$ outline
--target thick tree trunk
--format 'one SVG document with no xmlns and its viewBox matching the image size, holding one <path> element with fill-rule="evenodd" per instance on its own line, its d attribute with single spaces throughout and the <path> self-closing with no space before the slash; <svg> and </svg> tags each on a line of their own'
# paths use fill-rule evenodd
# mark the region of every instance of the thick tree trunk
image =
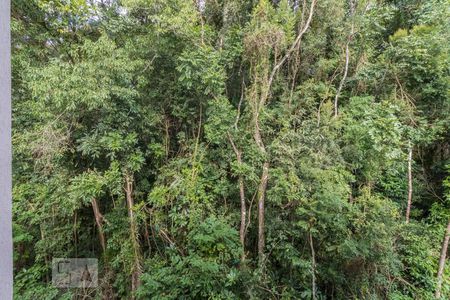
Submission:
<svg viewBox="0 0 450 300">
<path fill-rule="evenodd" d="M 245 193 L 244 180 L 242 175 L 239 175 L 239 180 L 238 178 L 239 185 L 240 203 L 241 207 L 240 222 L 240 240 L 242 247 L 242 251 L 243 251 L 241 259 L 243 261 L 245 258 L 245 238 L 246 220 L 246 216 L 247 210 L 246 206 Z M 233 149 L 236 155 L 237 161 L 239 166 L 242 166 L 242 153 L 236 146 L 231 136 L 232 135 L 229 135 L 229 139 Z"/>
<path fill-rule="evenodd" d="M 98 203 L 96 199 L 97 198 L 92 198 L 91 202 L 95 219 L 98 230 L 98 233 L 100 242 L 103 252 L 107 251 L 106 250 L 106 241 L 104 232 L 103 227 L 103 216 L 100 211 Z"/>
<path fill-rule="evenodd" d="M 406 212 L 406 223 L 409 223 L 411 207 L 412 199 L 412 193 L 413 189 L 412 182 L 412 147 L 410 147 L 408 155 L 408 196 Z"/>
<path fill-rule="evenodd" d="M 127 174 L 125 175 L 126 185 L 125 189 L 127 205 L 130 225 L 130 233 L 133 249 L 134 262 L 132 272 L 132 276 L 131 280 L 132 286 L 132 292 L 134 293 L 140 285 L 141 265 L 141 252 L 137 226 L 133 210 L 134 205 L 133 192 L 133 177 Z"/>
<path fill-rule="evenodd" d="M 438 299 L 442 298 L 441 297 L 441 290 L 443 278 L 442 279 L 443 275 L 448 247 L 450 236 L 450 221 L 449 219 L 442 245 L 441 250 L 437 275 L 437 283 L 436 287 L 435 296 Z"/>
</svg>

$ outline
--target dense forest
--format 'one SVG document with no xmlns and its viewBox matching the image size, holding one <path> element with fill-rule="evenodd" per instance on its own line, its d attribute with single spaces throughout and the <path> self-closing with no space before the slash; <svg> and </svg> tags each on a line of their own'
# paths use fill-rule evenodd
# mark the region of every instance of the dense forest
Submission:
<svg viewBox="0 0 450 300">
<path fill-rule="evenodd" d="M 12 0 L 13 144 L 14 291 L 16 299 L 435 299 L 450 299 L 450 263 L 446 263 L 450 230 L 450 0 L 33 0 Z M 56 257 L 84 257 L 99 258 L 99 286 L 94 289 L 61 289 L 52 285 L 52 259 Z"/>
</svg>

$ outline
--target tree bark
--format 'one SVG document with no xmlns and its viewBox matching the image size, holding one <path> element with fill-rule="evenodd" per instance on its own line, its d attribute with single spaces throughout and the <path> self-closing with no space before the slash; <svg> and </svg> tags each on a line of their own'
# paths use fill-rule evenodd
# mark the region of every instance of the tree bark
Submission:
<svg viewBox="0 0 450 300">
<path fill-rule="evenodd" d="M 98 230 L 98 233 L 100 242 L 103 252 L 107 251 L 106 250 L 106 240 L 103 228 L 103 216 L 100 211 L 98 203 L 96 198 L 92 198 L 91 202 L 95 219 Z"/>
<path fill-rule="evenodd" d="M 257 115 L 255 118 L 254 138 L 257 145 L 260 151 L 264 156 L 264 162 L 262 168 L 262 172 L 260 182 L 258 188 L 257 194 L 258 204 L 258 263 L 261 268 L 264 264 L 265 232 L 264 234 L 265 226 L 265 196 L 267 187 L 269 168 L 269 162 L 267 159 L 267 152 L 260 133 L 259 122 Z"/>
<path fill-rule="evenodd" d="M 406 223 L 409 223 L 411 207 L 412 199 L 412 193 L 413 189 L 412 182 L 412 147 L 409 148 L 408 159 L 408 196 L 406 212 Z"/>
<path fill-rule="evenodd" d="M 255 95 L 259 94 L 259 101 L 254 101 L 253 105 L 254 139 L 260 151 L 264 158 L 261 177 L 257 191 L 258 207 L 258 263 L 261 268 L 264 264 L 264 257 L 265 237 L 264 233 L 265 219 L 265 197 L 269 174 L 269 161 L 263 140 L 261 135 L 261 131 L 259 125 L 259 115 L 269 98 L 272 84 L 278 71 L 289 58 L 294 51 L 300 46 L 303 36 L 308 29 L 311 23 L 315 7 L 317 0 L 312 0 L 310 5 L 308 17 L 304 25 L 300 30 L 296 38 L 283 57 L 277 63 L 275 58 L 275 64 L 270 72 L 267 68 L 263 73 L 264 80 L 260 82 L 256 82 L 252 85 L 259 85 L 256 89 Z"/>
<path fill-rule="evenodd" d="M 441 297 L 441 292 L 443 277 L 443 275 L 448 247 L 450 236 L 450 221 L 449 219 L 445 234 L 442 244 L 437 275 L 437 282 L 435 294 L 435 298 L 440 299 Z"/>
<path fill-rule="evenodd" d="M 246 205 L 245 194 L 243 177 L 239 175 L 239 189 L 240 193 L 241 209 L 241 214 L 240 235 L 240 243 L 241 241 L 243 251 L 242 256 L 242 260 L 246 259 L 245 258 L 245 239 L 246 209 Z"/>
<path fill-rule="evenodd" d="M 269 167 L 269 162 L 263 162 L 263 168 L 259 186 L 258 191 L 258 261 L 260 266 L 263 266 L 264 260 L 265 236 L 264 229 L 265 231 L 265 195 L 267 187 Z"/>
<path fill-rule="evenodd" d="M 126 185 L 125 188 L 128 213 L 130 225 L 130 230 L 131 240 L 133 248 L 134 261 L 132 271 L 132 276 L 131 280 L 132 286 L 132 294 L 136 291 L 140 285 L 141 265 L 141 252 L 137 226 L 135 218 L 133 209 L 134 205 L 133 192 L 133 179 L 131 175 L 127 174 L 125 176 Z"/>
<path fill-rule="evenodd" d="M 298 34 L 294 42 L 283 57 L 281 59 L 273 68 L 268 81 L 268 90 L 270 90 L 272 84 L 276 74 L 290 56 L 300 44 L 303 36 L 305 34 L 309 27 L 313 16 L 314 10 L 317 0 L 312 0 L 309 10 L 309 14 L 305 24 Z M 301 8 L 305 10 L 305 7 Z"/>
<path fill-rule="evenodd" d="M 345 82 L 347 78 L 349 65 L 350 57 L 350 48 L 349 50 L 351 40 L 352 40 L 354 33 L 354 21 L 352 20 L 351 26 L 351 30 L 348 36 L 345 49 L 345 60 L 344 73 L 335 96 L 334 105 L 334 117 L 338 117 L 338 100 L 341 92 L 345 84 Z M 350 16 L 352 19 L 355 13 L 355 5 L 354 1 L 350 1 Z"/>
</svg>

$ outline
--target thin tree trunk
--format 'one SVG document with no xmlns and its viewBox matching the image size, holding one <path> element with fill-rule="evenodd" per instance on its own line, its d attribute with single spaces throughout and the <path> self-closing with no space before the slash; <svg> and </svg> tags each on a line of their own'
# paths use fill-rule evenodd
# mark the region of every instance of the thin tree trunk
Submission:
<svg viewBox="0 0 450 300">
<path fill-rule="evenodd" d="M 170 121 L 167 116 L 166 116 L 164 120 L 165 130 L 165 135 L 164 140 L 165 140 L 164 144 L 165 150 L 165 156 L 166 161 L 167 161 L 169 157 L 170 147 Z"/>
<path fill-rule="evenodd" d="M 350 48 L 349 50 L 350 43 L 354 34 L 354 21 L 352 20 L 351 26 L 351 30 L 348 36 L 345 49 L 345 62 L 344 73 L 335 96 L 334 105 L 334 116 L 337 117 L 338 115 L 338 100 L 341 92 L 345 84 L 345 82 L 347 78 L 349 66 L 350 56 Z M 355 11 L 355 5 L 354 1 L 350 0 L 350 12 L 351 16 L 349 17 L 353 18 Z"/>
<path fill-rule="evenodd" d="M 312 283 L 312 299 L 315 300 L 316 298 L 316 275 L 315 277 L 316 267 L 315 252 L 313 242 L 311 231 L 311 228 L 309 231 L 309 241 L 311 252 L 311 265 Z"/>
<path fill-rule="evenodd" d="M 412 193 L 413 189 L 412 182 L 412 145 L 409 149 L 408 158 L 408 196 L 406 212 L 406 223 L 409 223 L 411 206 L 412 200 Z"/>
<path fill-rule="evenodd" d="M 91 203 L 96 223 L 98 231 L 98 234 L 103 253 L 106 254 L 106 239 L 103 227 L 104 219 L 103 215 L 100 211 L 99 205 L 96 198 L 92 198 Z M 104 299 L 110 299 L 112 294 L 112 287 L 109 280 L 108 276 L 104 276 L 104 283 L 102 283 L 103 289 L 105 294 Z M 103 258 L 105 263 L 104 270 L 106 274 L 109 272 L 109 267 L 106 255 L 105 254 Z"/>
<path fill-rule="evenodd" d="M 348 69 L 350 57 L 349 48 L 350 39 L 349 39 L 346 44 L 345 55 L 345 62 L 344 73 L 338 88 L 337 92 L 335 96 L 334 105 L 334 116 L 337 117 L 338 115 L 338 100 L 341 92 L 344 86 L 348 73 Z"/>
<path fill-rule="evenodd" d="M 263 169 L 258 190 L 258 261 L 260 266 L 262 266 L 264 261 L 265 234 L 264 232 L 265 228 L 265 195 L 267 187 L 269 167 L 269 162 L 263 162 Z"/>
<path fill-rule="evenodd" d="M 312 20 L 315 5 L 316 5 L 317 0 L 312 0 L 309 10 L 309 14 L 305 24 L 298 34 L 294 42 L 283 57 L 280 60 L 273 68 L 268 81 L 268 90 L 270 90 L 272 84 L 276 74 L 290 56 L 300 44 L 303 36 L 305 34 L 309 27 Z"/>
<path fill-rule="evenodd" d="M 132 272 L 132 293 L 134 293 L 140 285 L 141 265 L 140 258 L 141 254 L 140 245 L 138 234 L 137 226 L 133 210 L 134 205 L 133 192 L 133 178 L 128 174 L 125 175 L 126 185 L 125 190 L 130 226 L 130 233 L 132 241 L 134 261 Z"/>
<path fill-rule="evenodd" d="M 100 211 L 98 203 L 96 199 L 97 198 L 92 198 L 91 202 L 94 215 L 98 231 L 100 243 L 103 251 L 104 253 L 106 250 L 106 241 L 104 232 L 103 227 L 103 216 Z"/>
<path fill-rule="evenodd" d="M 443 278 L 442 279 L 443 275 L 448 247 L 450 236 L 450 220 L 449 220 L 443 241 L 441 251 L 439 262 L 439 265 L 437 275 L 437 283 L 436 287 L 435 296 L 438 299 L 442 298 L 441 297 L 441 290 Z"/>
<path fill-rule="evenodd" d="M 284 56 L 277 62 L 276 60 L 277 54 L 275 53 L 275 64 L 270 72 L 267 69 L 267 78 L 259 88 L 260 92 L 259 101 L 255 101 L 253 109 L 254 129 L 254 139 L 261 153 L 264 157 L 264 162 L 262 168 L 262 172 L 257 194 L 258 202 L 258 263 L 261 268 L 264 264 L 264 257 L 265 237 L 264 233 L 265 219 L 265 196 L 267 187 L 269 172 L 269 162 L 264 143 L 262 139 L 259 124 L 259 114 L 266 103 L 266 102 L 269 97 L 272 84 L 278 71 L 289 58 L 294 51 L 300 46 L 302 38 L 310 26 L 312 19 L 314 10 L 317 0 L 312 0 L 310 5 L 308 17 L 305 24 L 301 29 L 293 43 L 288 49 Z M 257 85 L 262 83 L 253 83 Z"/>
<path fill-rule="evenodd" d="M 241 214 L 240 235 L 240 243 L 241 241 L 243 251 L 242 256 L 242 260 L 246 259 L 245 258 L 245 234 L 246 214 L 246 203 L 245 196 L 244 181 L 242 175 L 240 175 L 239 178 L 239 188 L 240 194 L 241 210 Z"/>
<path fill-rule="evenodd" d="M 239 175 L 239 179 L 238 180 L 239 184 L 240 202 L 241 206 L 240 225 L 240 240 L 242 247 L 243 252 L 242 255 L 241 260 L 243 261 L 245 258 L 245 240 L 246 218 L 246 211 L 247 213 L 245 195 L 244 180 L 242 175 Z M 229 139 L 236 156 L 238 164 L 241 168 L 242 164 L 242 153 L 236 146 L 230 134 L 228 135 Z"/>
<path fill-rule="evenodd" d="M 260 132 L 258 116 L 255 116 L 255 127 L 254 138 L 257 145 L 260 151 L 264 156 L 265 160 L 262 167 L 262 172 L 259 185 L 257 194 L 258 204 L 258 263 L 261 268 L 264 263 L 265 233 L 264 235 L 265 225 L 265 196 L 267 187 L 269 168 L 269 163 L 267 159 L 267 153 Z"/>
</svg>

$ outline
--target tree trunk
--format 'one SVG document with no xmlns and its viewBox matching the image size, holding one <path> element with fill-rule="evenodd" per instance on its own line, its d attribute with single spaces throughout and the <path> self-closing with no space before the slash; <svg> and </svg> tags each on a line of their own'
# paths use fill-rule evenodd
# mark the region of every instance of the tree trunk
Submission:
<svg viewBox="0 0 450 300">
<path fill-rule="evenodd" d="M 334 117 L 338 117 L 338 100 L 341 92 L 345 84 L 346 78 L 347 80 L 349 66 L 350 56 L 350 43 L 353 37 L 354 33 L 354 21 L 352 20 L 351 26 L 351 30 L 348 36 L 345 48 L 345 60 L 344 73 L 335 96 L 334 105 Z M 355 13 L 355 5 L 354 1 L 350 1 L 350 14 L 351 18 L 353 18 Z"/>
<path fill-rule="evenodd" d="M 262 172 L 257 194 L 258 200 L 258 263 L 261 268 L 264 262 L 265 235 L 264 233 L 265 227 L 265 196 L 267 187 L 269 167 L 269 163 L 267 159 L 267 153 L 260 132 L 258 116 L 255 116 L 255 127 L 254 138 L 257 145 L 259 149 L 264 156 L 265 160 L 262 167 Z"/>
<path fill-rule="evenodd" d="M 240 239 L 243 249 L 245 253 L 245 230 L 246 214 L 246 209 L 245 194 L 243 177 L 239 175 L 239 186 L 241 205 L 241 215 L 240 234 Z M 244 252 L 243 258 L 246 256 Z"/>
<path fill-rule="evenodd" d="M 267 186 L 268 181 L 269 163 L 268 161 L 264 161 L 262 168 L 262 172 L 257 194 L 258 196 L 258 263 L 261 268 L 264 263 L 265 234 L 265 197 Z"/>
<path fill-rule="evenodd" d="M 264 232 L 265 228 L 265 196 L 267 185 L 269 168 L 269 164 L 266 160 L 263 165 L 263 169 L 261 177 L 260 184 L 258 190 L 258 260 L 260 265 L 263 265 L 264 258 L 265 236 Z"/>
<path fill-rule="evenodd" d="M 442 279 L 444 270 L 446 257 L 448 249 L 448 247 L 450 236 L 450 220 L 449 220 L 443 241 L 441 251 L 437 275 L 437 283 L 436 287 L 435 296 L 439 300 L 441 296 L 441 290 L 443 278 Z"/>
<path fill-rule="evenodd" d="M 267 187 L 269 172 L 269 161 L 267 157 L 267 152 L 263 141 L 261 135 L 259 124 L 259 115 L 269 98 L 272 84 L 278 71 L 289 58 L 292 53 L 300 46 L 302 38 L 308 29 L 312 20 L 314 10 L 317 0 L 312 0 L 310 5 L 308 17 L 304 25 L 298 34 L 293 43 L 288 49 L 284 56 L 277 62 L 275 53 L 275 64 L 270 72 L 268 64 L 261 75 L 261 78 L 253 83 L 254 95 L 260 95 L 254 98 L 259 100 L 253 100 L 253 105 L 254 139 L 260 151 L 264 158 L 261 177 L 257 191 L 258 199 L 258 263 L 261 268 L 264 263 L 264 256 L 265 238 L 264 234 L 265 218 L 265 196 Z M 266 58 L 264 55 L 259 59 L 268 63 L 270 54 Z"/>
<path fill-rule="evenodd" d="M 334 104 L 334 117 L 337 117 L 338 115 L 338 100 L 341 92 L 344 86 L 348 73 L 348 69 L 350 57 L 350 53 L 349 49 L 350 37 L 346 44 L 345 55 L 345 60 L 344 73 L 340 83 L 335 97 Z"/>
<path fill-rule="evenodd" d="M 311 232 L 311 228 L 309 231 L 309 241 L 311 253 L 311 264 L 312 282 L 312 299 L 315 300 L 316 298 L 316 266 L 315 253 L 312 236 Z"/>
<path fill-rule="evenodd" d="M 408 159 L 408 198 L 406 212 L 406 223 L 409 223 L 411 206 L 412 200 L 412 193 L 413 189 L 412 182 L 412 147 L 409 148 Z"/>
<path fill-rule="evenodd" d="M 126 185 L 125 189 L 127 205 L 130 225 L 130 232 L 131 240 L 133 248 L 134 261 L 132 271 L 132 276 L 131 280 L 132 286 L 132 293 L 134 293 L 140 285 L 141 266 L 141 262 L 140 255 L 141 257 L 140 245 L 137 226 L 133 210 L 134 205 L 133 192 L 133 178 L 128 174 L 125 175 Z"/>
<path fill-rule="evenodd" d="M 92 198 L 91 202 L 95 219 L 98 230 L 99 238 L 100 242 L 103 252 L 107 251 L 106 250 L 106 241 L 104 232 L 103 227 L 103 216 L 100 211 L 98 203 L 96 199 L 97 198 Z"/>
<path fill-rule="evenodd" d="M 267 90 L 270 90 L 272 84 L 276 74 L 290 56 L 300 44 L 302 40 L 303 35 L 305 34 L 309 27 L 312 20 L 315 5 L 316 5 L 317 0 L 312 0 L 311 4 L 310 5 L 308 18 L 302 29 L 301 29 L 292 45 L 291 46 L 286 53 L 280 60 L 273 68 L 269 78 L 268 81 Z"/>
</svg>

